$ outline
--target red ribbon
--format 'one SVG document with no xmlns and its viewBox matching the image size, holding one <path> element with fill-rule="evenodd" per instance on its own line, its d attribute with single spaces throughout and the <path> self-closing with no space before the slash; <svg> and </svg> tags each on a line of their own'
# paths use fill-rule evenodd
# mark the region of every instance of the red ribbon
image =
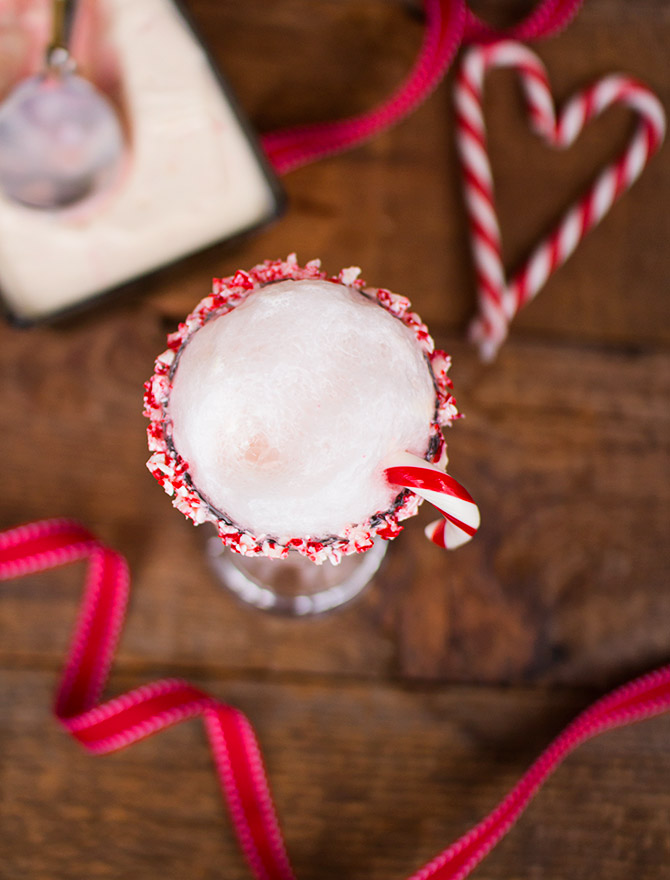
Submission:
<svg viewBox="0 0 670 880">
<path fill-rule="evenodd" d="M 261 138 L 265 152 L 278 173 L 282 174 L 315 160 L 338 153 L 368 140 L 398 122 L 428 97 L 446 73 L 460 45 L 475 42 L 486 42 L 503 38 L 530 41 L 554 35 L 562 30 L 578 12 L 583 0 L 543 0 L 518 24 L 506 30 L 496 30 L 481 20 L 467 8 L 466 0 L 425 0 L 426 21 L 423 42 L 412 70 L 398 89 L 378 106 L 364 113 L 340 120 L 302 125 L 268 133 Z"/>
<path fill-rule="evenodd" d="M 203 717 L 221 787 L 226 799 L 239 844 L 257 880 L 295 880 L 284 845 L 255 733 L 244 714 L 180 679 L 162 679 L 105 702 L 100 701 L 124 619 L 129 589 L 128 569 L 123 557 L 97 540 L 88 530 L 71 520 L 45 520 L 0 533 L 0 581 L 87 558 L 89 563 L 84 594 L 62 677 L 57 689 L 54 712 L 59 723 L 89 751 L 97 755 L 120 749 L 180 721 L 199 716 Z M 620 687 L 581 713 L 547 748 L 497 808 L 479 824 L 412 876 L 411 880 L 463 880 L 507 832 L 554 769 L 582 742 L 607 730 L 670 711 L 670 664 Z"/>
<path fill-rule="evenodd" d="M 129 588 L 128 568 L 122 556 L 101 543 L 78 523 L 68 520 L 47 520 L 0 533 L 0 581 L 83 559 L 90 561 L 83 600 L 55 702 L 54 714 L 63 727 L 89 751 L 98 755 L 125 747 L 175 723 L 198 716 L 203 718 L 219 779 L 242 850 L 257 880 L 294 880 L 274 808 L 258 744 L 252 726 L 243 713 L 180 679 L 162 679 L 105 702 L 100 701 L 123 623 Z M 360 143 L 398 121 L 426 97 L 441 80 L 461 42 L 507 38 L 529 40 L 557 33 L 576 13 L 583 0 L 544 0 L 526 19 L 506 32 L 496 32 L 467 9 L 464 0 L 426 0 L 426 28 L 424 41 L 412 72 L 393 96 L 377 108 L 363 115 L 335 122 L 298 127 L 266 135 L 263 143 L 277 171 L 283 172 Z M 463 880 L 508 831 L 550 774 L 575 747 L 599 733 L 670 710 L 670 665 L 621 686 L 578 716 L 548 747 L 496 809 L 479 824 L 410 878 L 414 880 Z"/>
</svg>

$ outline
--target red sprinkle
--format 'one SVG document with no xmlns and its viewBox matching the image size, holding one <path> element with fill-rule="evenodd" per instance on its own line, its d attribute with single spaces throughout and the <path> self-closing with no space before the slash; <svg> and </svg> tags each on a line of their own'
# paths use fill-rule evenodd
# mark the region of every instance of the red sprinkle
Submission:
<svg viewBox="0 0 670 880">
<path fill-rule="evenodd" d="M 345 555 L 370 549 L 376 536 L 389 541 L 403 531 L 400 522 L 415 514 L 421 501 L 415 493 L 407 492 L 395 508 L 363 523 L 355 524 L 330 541 L 312 538 L 257 535 L 220 520 L 185 477 L 189 468 L 167 443 L 166 411 L 171 387 L 169 374 L 177 352 L 211 315 L 224 313 L 236 307 L 256 290 L 271 282 L 292 279 L 322 279 L 362 290 L 412 330 L 433 371 L 436 387 L 437 417 L 431 426 L 432 445 L 435 449 L 431 462 L 439 462 L 445 446 L 441 430 L 459 416 L 447 374 L 451 358 L 444 352 L 436 349 L 426 326 L 412 309 L 409 299 L 383 288 L 368 288 L 355 268 L 344 269 L 333 277 L 322 271 L 319 260 L 313 260 L 301 267 L 293 254 L 285 260 L 266 261 L 247 271 L 239 270 L 231 276 L 213 279 L 212 292 L 200 302 L 176 331 L 168 336 L 168 348 L 156 361 L 153 377 L 145 384 L 144 413 L 149 420 L 148 441 L 152 454 L 147 464 L 149 470 L 172 498 L 173 505 L 197 524 L 208 520 L 216 524 L 223 544 L 244 555 L 280 555 L 292 549 L 318 563 L 328 559 L 336 563 Z"/>
</svg>

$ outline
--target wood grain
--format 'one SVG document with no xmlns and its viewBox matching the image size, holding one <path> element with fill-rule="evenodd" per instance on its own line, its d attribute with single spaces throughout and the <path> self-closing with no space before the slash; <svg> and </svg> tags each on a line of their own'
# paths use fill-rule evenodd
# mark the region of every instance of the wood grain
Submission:
<svg viewBox="0 0 670 880">
<path fill-rule="evenodd" d="M 409 293 L 432 329 L 462 330 L 473 311 L 474 292 L 454 148 L 450 76 L 429 101 L 398 127 L 351 153 L 298 170 L 285 178 L 291 206 L 283 222 L 243 247 L 225 267 L 225 271 L 295 249 L 303 258 L 322 256 L 333 270 L 356 259 L 369 281 Z M 257 0 L 228 15 L 213 0 L 197 0 L 192 7 L 218 57 L 260 132 L 293 123 L 329 119 L 362 111 L 387 95 L 410 67 L 421 35 L 416 4 L 374 0 L 350 3 L 339 0 L 320 0 L 317 14 L 310 0 L 268 5 Z M 668 269 L 665 244 L 670 236 L 670 223 L 662 195 L 670 190 L 670 168 L 665 147 L 634 186 L 514 324 L 517 334 L 590 342 L 667 344 L 670 339 L 670 306 L 666 293 Z M 529 133 L 518 89 L 511 76 L 503 72 L 492 75 L 486 89 L 486 111 L 506 259 L 511 269 L 600 168 L 623 148 L 630 131 L 630 115 L 616 107 L 588 127 L 573 149 L 559 154 L 548 149 Z M 670 72 L 666 47 L 670 38 L 670 7 L 657 0 L 588 0 L 575 23 L 558 39 L 539 43 L 535 48 L 546 63 L 558 101 L 605 73 L 624 71 L 642 78 L 670 107 Z M 480 3 L 481 12 L 509 21 L 527 4 Z M 175 316 L 183 314 L 193 300 L 176 298 Z M 258 44 L 259 52 L 250 61 L 249 46 Z M 213 258 L 212 274 L 223 271 Z M 521 211 L 518 192 L 525 193 Z"/>
<path fill-rule="evenodd" d="M 204 534 L 177 515 L 146 470 L 139 390 L 151 359 L 147 348 L 161 346 L 152 311 L 146 305 L 132 327 L 123 313 L 97 330 L 98 346 L 88 346 L 89 324 L 66 330 L 67 344 L 51 330 L 39 330 L 41 367 L 25 348 L 25 337 L 10 332 L 0 352 L 1 375 L 8 375 L 4 394 L 15 416 L 3 438 L 5 460 L 14 462 L 4 479 L 5 525 L 46 515 L 76 515 L 129 555 L 134 574 L 134 595 L 124 643 L 124 663 L 153 664 L 168 656 L 173 665 L 236 669 L 273 669 L 376 677 L 389 675 L 463 681 L 554 681 L 603 685 L 664 659 L 668 650 L 667 536 L 670 531 L 668 396 L 670 392 L 670 362 L 666 353 L 625 354 L 510 342 L 495 367 L 482 367 L 469 347 L 451 337 L 439 341 L 455 354 L 454 379 L 459 403 L 467 416 L 447 434 L 453 472 L 476 495 L 485 522 L 477 541 L 455 554 L 445 554 L 425 542 L 421 527 L 431 512 L 408 524 L 372 590 L 351 608 L 308 624 L 278 620 L 244 609 L 219 589 L 204 562 Z M 57 663 L 75 612 L 79 579 L 55 572 L 14 585 L 0 604 L 3 634 L 0 653 L 9 663 L 21 655 Z M 68 362 L 90 379 L 66 392 Z M 37 630 L 26 640 L 25 622 L 47 602 L 52 613 L 37 617 Z M 48 442 L 53 454 L 34 456 Z M 22 380 L 11 377 L 14 364 Z"/>
<path fill-rule="evenodd" d="M 521 688 L 504 692 L 488 688 L 410 689 L 380 686 L 371 688 L 319 680 L 298 684 L 199 679 L 195 682 L 234 702 L 255 718 L 296 872 L 303 880 L 347 877 L 385 880 L 410 874 L 490 810 L 560 726 L 590 698 L 587 692 L 560 691 L 551 695 Z M 51 721 L 47 713 L 52 682 L 44 672 L 2 672 L 0 688 L 8 709 L 0 722 L 3 768 L 4 833 L 0 845 L 4 876 L 71 880 L 130 876 L 141 878 L 169 877 L 246 878 L 221 805 L 200 725 L 192 721 L 123 752 L 98 759 L 83 755 Z M 605 735 L 568 759 L 508 838 L 478 873 L 484 879 L 538 876 L 590 878 L 606 870 L 610 880 L 667 878 L 670 761 L 665 745 L 670 729 L 666 718 Z M 113 687 L 125 690 L 141 683 L 138 679 L 115 675 Z"/>
<path fill-rule="evenodd" d="M 669 658 L 670 315 L 668 302 L 670 154 L 664 146 L 637 183 L 518 319 L 496 365 L 483 367 L 463 338 L 474 295 L 454 152 L 449 82 L 408 120 L 364 147 L 287 175 L 290 210 L 276 226 L 247 241 L 197 254 L 85 315 L 26 332 L 0 326 L 1 461 L 0 529 L 43 516 L 75 516 L 128 557 L 133 575 L 132 601 L 112 680 L 113 694 L 164 674 L 183 675 L 246 710 L 258 728 L 299 878 L 403 878 L 486 814 L 564 723 L 604 689 Z M 219 588 L 203 560 L 203 535 L 176 513 L 147 470 L 140 391 L 167 334 L 209 288 L 210 278 L 292 250 L 304 259 L 319 255 L 329 271 L 355 262 L 368 280 L 408 294 L 443 346 L 453 354 L 456 395 L 466 418 L 447 433 L 452 473 L 472 491 L 482 508 L 483 526 L 475 542 L 450 556 L 429 545 L 421 535 L 429 510 L 407 525 L 370 591 L 343 611 L 311 622 L 279 620 L 243 608 Z M 103 760 L 86 757 L 51 721 L 49 708 L 85 570 L 77 565 L 0 585 L 0 879 L 248 878 L 224 817 L 202 730 L 192 722 Z M 360 112 L 385 97 L 409 69 L 422 36 L 419 0 L 284 0 L 280 3 L 191 0 L 191 11 L 258 130 Z M 657 719 L 588 743 L 555 775 L 520 824 L 473 876 L 483 879 L 666 880 L 670 877 L 668 719 Z M 552 155 L 529 135 L 513 77 L 498 72 L 486 86 L 486 110 L 507 264 L 513 266 L 563 207 L 624 143 L 632 120 L 617 109 L 589 127 L 571 152 Z M 647 81 L 670 107 L 670 7 L 662 0 L 590 0 L 564 35 L 539 45 L 559 101 L 596 76 L 622 69 Z M 505 24 L 531 7 L 530 0 L 479 0 L 477 10 Z"/>
<path fill-rule="evenodd" d="M 245 709 L 256 721 L 296 874 L 304 880 L 401 878 L 410 874 L 487 813 L 564 723 L 591 698 L 588 692 L 456 688 L 446 689 L 348 685 L 324 679 L 293 683 L 198 678 L 194 681 Z M 200 723 L 190 722 L 123 752 L 100 758 L 84 755 L 48 718 L 51 676 L 37 671 L 0 673 L 0 692 L 7 709 L 0 721 L 3 780 L 2 876 L 57 880 L 132 877 L 151 880 L 158 876 L 244 879 L 249 876 L 237 853 L 215 783 Z M 553 777 L 516 828 L 477 873 L 488 880 L 533 876 L 657 880 L 669 876 L 670 852 L 667 825 L 670 814 L 668 737 L 670 722 L 662 718 L 625 730 L 609 733 L 580 749 Z M 141 683 L 134 677 L 114 676 L 114 689 L 128 689 Z"/>
</svg>

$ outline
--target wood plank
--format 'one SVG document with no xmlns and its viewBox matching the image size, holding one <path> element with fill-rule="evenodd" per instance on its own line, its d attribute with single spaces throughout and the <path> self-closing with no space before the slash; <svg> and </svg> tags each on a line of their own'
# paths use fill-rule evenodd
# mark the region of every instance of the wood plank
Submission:
<svg viewBox="0 0 670 880">
<path fill-rule="evenodd" d="M 387 880 L 406 877 L 489 811 L 559 728 L 591 698 L 585 691 L 471 688 L 369 688 L 321 680 L 301 683 L 222 681 L 199 677 L 196 681 L 245 709 L 257 726 L 296 873 L 303 880 L 335 880 L 342 877 Z M 59 880 L 161 876 L 241 880 L 249 876 L 237 853 L 221 804 L 200 724 L 192 721 L 114 755 L 95 759 L 83 753 L 50 721 L 51 675 L 17 670 L 0 672 L 0 700 L 6 709 L 0 718 L 0 812 L 2 877 Z M 578 880 L 607 876 L 609 880 L 661 880 L 669 876 L 670 757 L 666 745 L 670 727 L 666 717 L 605 735 L 582 747 L 553 777 L 516 828 L 476 872 L 484 880 L 508 880 L 512 877 L 571 877 Z M 136 686 L 142 679 L 114 675 L 113 692 Z"/>
<path fill-rule="evenodd" d="M 474 310 L 474 291 L 453 141 L 453 117 L 450 86 L 444 84 L 420 110 L 392 131 L 353 152 L 293 172 L 284 179 L 292 203 L 285 218 L 273 228 L 228 253 L 214 251 L 198 265 L 202 279 L 296 250 L 303 259 L 321 255 L 331 271 L 353 263 L 362 266 L 367 280 L 408 294 L 435 331 L 462 331 Z M 194 0 L 192 10 L 259 131 L 289 124 L 335 118 L 364 110 L 389 95 L 410 67 L 421 35 L 416 5 L 379 0 L 351 3 L 334 0 L 239 4 Z M 666 293 L 670 262 L 667 246 L 670 226 L 663 193 L 670 193 L 670 151 L 663 149 L 636 184 L 519 318 L 514 330 L 519 337 L 611 342 L 619 344 L 667 344 L 670 339 L 670 307 Z M 595 169 L 622 150 L 630 128 L 627 112 L 615 109 L 589 127 L 574 149 L 559 155 L 540 145 L 527 131 L 516 86 L 509 75 L 498 73 L 487 84 L 487 117 L 507 262 L 512 267 L 592 177 Z M 599 75 L 620 70 L 639 77 L 655 89 L 665 106 L 670 106 L 670 83 L 666 47 L 670 38 L 670 9 L 659 0 L 590 0 L 563 35 L 538 46 L 560 101 Z M 195 300 L 176 275 L 163 289 L 162 302 L 171 315 L 181 317 Z M 509 21 L 521 5 L 487 3 L 483 12 L 500 5 Z"/>
<path fill-rule="evenodd" d="M 670 161 L 666 146 L 634 187 L 517 322 L 496 365 L 482 367 L 461 335 L 473 307 L 473 289 L 454 152 L 450 89 L 445 84 L 411 119 L 362 148 L 292 173 L 284 179 L 292 202 L 285 219 L 253 239 L 193 256 L 87 315 L 26 333 L 0 326 L 0 458 L 3 463 L 0 529 L 31 519 L 62 515 L 78 517 L 130 559 L 134 592 L 112 682 L 115 694 L 163 674 L 183 675 L 246 710 L 258 728 L 297 874 L 303 880 L 404 878 L 486 814 L 560 728 L 605 687 L 668 659 L 668 594 L 670 325 L 667 299 Z M 432 517 L 426 508 L 395 543 L 374 586 L 350 608 L 310 623 L 269 618 L 241 607 L 217 587 L 202 557 L 203 536 L 175 512 L 147 471 L 140 389 L 168 332 L 208 289 L 210 278 L 296 249 L 303 260 L 321 254 L 329 271 L 356 262 L 369 280 L 407 293 L 454 359 L 457 399 L 468 417 L 448 434 L 453 473 L 471 489 L 483 509 L 483 529 L 470 546 L 449 557 L 424 541 L 421 526 Z M 93 760 L 56 727 L 48 713 L 85 571 L 82 564 L 0 585 L 0 874 L 6 880 L 95 880 L 99 878 L 249 878 L 225 818 L 201 727 L 193 721 L 116 755 Z M 280 3 L 191 0 L 189 6 L 259 130 L 362 111 L 388 95 L 411 65 L 421 38 L 420 0 L 284 0 Z M 589 742 L 554 776 L 515 830 L 476 872 L 481 880 L 536 878 L 670 880 L 669 718 L 660 718 Z M 587 131 L 573 152 L 551 156 L 528 135 L 512 79 L 501 72 L 487 86 L 487 111 L 507 262 L 512 265 L 625 137 L 630 123 L 625 113 L 614 111 Z M 538 46 L 560 100 L 594 76 L 620 68 L 646 79 L 670 107 L 670 8 L 664 0 L 590 0 L 566 34 Z M 530 7 L 530 0 L 477 0 L 476 8 L 504 23 Z"/>
<path fill-rule="evenodd" d="M 454 346 L 454 381 L 466 419 L 448 434 L 453 473 L 474 491 L 485 522 L 475 542 L 444 560 L 417 547 L 421 565 L 405 594 L 402 668 L 410 674 L 506 681 L 541 680 L 602 683 L 661 661 L 668 657 L 668 535 L 670 528 L 667 390 L 670 373 L 666 355 L 622 355 L 610 358 L 601 353 L 510 344 L 495 367 L 485 368 Z"/>
<path fill-rule="evenodd" d="M 176 667 L 292 670 L 372 677 L 401 676 L 466 681 L 554 681 L 601 684 L 662 661 L 668 654 L 667 535 L 670 531 L 668 399 L 670 360 L 666 353 L 613 353 L 510 343 L 495 367 L 482 368 L 470 348 L 452 339 L 438 340 L 454 353 L 457 397 L 467 418 L 448 433 L 453 473 L 471 489 L 481 506 L 484 525 L 475 541 L 453 556 L 426 543 L 420 526 L 432 516 L 426 508 L 395 543 L 375 588 L 347 610 L 308 624 L 272 618 L 241 607 L 217 587 L 203 559 L 203 534 L 181 518 L 145 470 L 144 423 L 139 413 L 141 383 L 148 374 L 153 353 L 161 348 L 162 327 L 149 303 L 142 303 L 131 319 L 120 307 L 103 325 L 88 320 L 61 330 L 44 328 L 27 337 L 0 329 L 0 393 L 12 417 L 0 437 L 0 450 L 5 466 L 0 527 L 56 514 L 77 517 L 128 556 L 134 576 L 134 594 L 122 651 L 123 663 L 149 665 L 168 659 Z M 59 664 L 76 606 L 82 574 L 63 570 L 3 586 L 0 608 L 0 661 L 31 657 L 35 663 Z"/>
</svg>

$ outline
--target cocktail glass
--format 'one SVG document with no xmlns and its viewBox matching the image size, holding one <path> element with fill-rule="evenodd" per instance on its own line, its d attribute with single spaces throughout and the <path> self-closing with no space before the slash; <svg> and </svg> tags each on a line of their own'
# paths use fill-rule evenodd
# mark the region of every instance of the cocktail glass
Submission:
<svg viewBox="0 0 670 880">
<path fill-rule="evenodd" d="M 168 339 L 169 348 L 157 359 L 154 375 L 146 386 L 145 413 L 149 418 L 150 471 L 172 497 L 174 506 L 197 524 L 213 522 L 219 535 L 207 544 L 211 565 L 224 584 L 243 601 L 258 608 L 298 616 L 320 613 L 348 602 L 370 582 L 383 560 L 387 541 L 399 535 L 402 521 L 416 514 L 423 495 L 435 503 L 434 477 L 454 481 L 443 473 L 447 453 L 441 429 L 458 415 L 447 375 L 450 359 L 438 349 L 407 299 L 383 289 L 365 287 L 356 268 L 328 277 L 316 260 L 301 268 L 293 255 L 285 261 L 271 261 L 215 282 L 213 290 Z M 286 326 L 271 323 L 288 301 L 299 342 L 321 334 L 308 359 Z M 421 465 L 418 482 L 390 482 L 384 475 L 403 472 L 408 459 Z M 466 493 L 459 503 L 475 510 L 477 522 L 461 533 L 466 541 L 479 523 L 475 505 Z M 336 320 L 332 308 L 344 308 L 348 325 L 342 329 Z M 323 387 L 310 382 L 318 360 Z M 331 341 L 338 357 L 331 361 L 324 353 Z M 378 394 L 384 398 L 384 407 L 375 409 Z M 452 524 L 460 521 L 446 511 Z"/>
</svg>

